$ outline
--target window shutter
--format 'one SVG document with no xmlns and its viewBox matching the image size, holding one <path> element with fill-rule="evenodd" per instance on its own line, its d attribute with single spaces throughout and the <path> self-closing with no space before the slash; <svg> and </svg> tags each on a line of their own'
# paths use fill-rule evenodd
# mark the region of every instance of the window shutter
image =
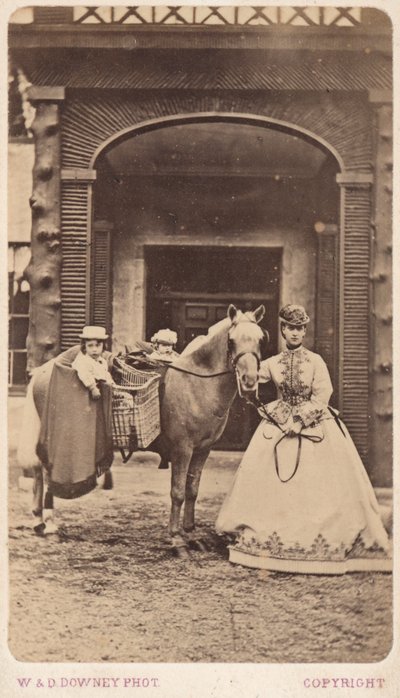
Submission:
<svg viewBox="0 0 400 698">
<path fill-rule="evenodd" d="M 111 335 L 112 327 L 112 258 L 111 260 L 112 248 L 111 241 L 112 225 L 105 222 L 98 222 L 94 224 L 92 254 L 92 280 L 90 298 L 90 315 L 92 324 L 102 326 L 106 328 L 108 334 Z"/>
<path fill-rule="evenodd" d="M 79 335 L 86 322 L 86 309 L 85 304 L 87 280 L 86 276 L 87 258 L 87 186 L 77 182 L 64 181 L 62 185 L 62 203 L 61 207 L 62 221 L 62 258 L 61 281 L 62 314 L 61 337 L 61 349 L 65 350 L 79 342 Z"/>
<path fill-rule="evenodd" d="M 337 242 L 338 238 L 336 225 L 326 225 L 325 232 L 318 234 L 318 251 L 315 312 L 316 316 L 316 352 L 320 354 L 327 364 L 334 388 L 333 404 L 337 393 L 338 355 L 337 349 L 338 329 L 338 259 Z"/>
</svg>

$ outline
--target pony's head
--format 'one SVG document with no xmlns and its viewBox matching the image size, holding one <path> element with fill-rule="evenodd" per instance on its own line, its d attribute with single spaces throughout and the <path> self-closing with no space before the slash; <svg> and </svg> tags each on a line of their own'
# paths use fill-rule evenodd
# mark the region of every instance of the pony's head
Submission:
<svg viewBox="0 0 400 698">
<path fill-rule="evenodd" d="M 231 304 L 228 309 L 227 315 L 231 323 L 228 336 L 228 347 L 231 360 L 236 372 L 238 383 L 239 393 L 253 391 L 257 390 L 259 369 L 262 356 L 262 347 L 269 338 L 267 332 L 258 326 L 265 313 L 265 307 L 262 305 L 252 312 L 247 312 L 243 313 Z"/>
</svg>

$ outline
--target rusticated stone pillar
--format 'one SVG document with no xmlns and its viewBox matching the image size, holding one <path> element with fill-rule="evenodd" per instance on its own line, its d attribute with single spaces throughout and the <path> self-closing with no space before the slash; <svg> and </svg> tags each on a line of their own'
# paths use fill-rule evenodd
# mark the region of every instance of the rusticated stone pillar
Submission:
<svg viewBox="0 0 400 698">
<path fill-rule="evenodd" d="M 370 449 L 371 477 L 375 485 L 386 487 L 392 485 L 392 436 L 393 422 L 392 351 L 392 206 L 393 131 L 392 114 L 392 95 L 390 91 L 371 90 L 369 97 L 374 110 L 374 155 L 375 181 L 372 222 L 371 299 L 372 303 L 371 324 L 371 365 L 370 426 L 371 442 Z"/>
<path fill-rule="evenodd" d="M 29 330 L 27 340 L 27 369 L 28 373 L 59 353 L 60 347 L 61 303 L 60 280 L 61 260 L 60 201 L 60 104 L 64 98 L 64 87 L 31 87 L 28 92 L 28 98 L 36 109 L 36 115 L 31 127 L 35 142 L 35 161 L 33 169 L 33 189 L 30 203 L 32 214 L 31 259 L 25 271 L 25 275 L 30 285 L 30 309 Z"/>
</svg>

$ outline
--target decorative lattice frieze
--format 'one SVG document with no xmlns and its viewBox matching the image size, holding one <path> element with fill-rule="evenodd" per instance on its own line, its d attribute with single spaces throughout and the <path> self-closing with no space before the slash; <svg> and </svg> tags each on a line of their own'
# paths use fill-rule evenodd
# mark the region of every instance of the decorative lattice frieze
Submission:
<svg viewBox="0 0 400 698">
<path fill-rule="evenodd" d="M 358 26 L 361 22 L 361 8 L 307 7 L 230 7 L 200 6 L 153 6 L 115 7 L 108 6 L 90 7 L 74 7 L 73 16 L 74 22 L 80 24 L 145 24 L 168 25 L 241 25 L 260 26 L 277 25 L 310 26 Z"/>
</svg>

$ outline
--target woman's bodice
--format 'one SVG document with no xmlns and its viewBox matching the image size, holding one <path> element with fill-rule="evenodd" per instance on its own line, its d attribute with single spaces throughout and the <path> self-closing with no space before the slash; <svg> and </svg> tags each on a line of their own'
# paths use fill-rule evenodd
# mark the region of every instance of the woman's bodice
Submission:
<svg viewBox="0 0 400 698">
<path fill-rule="evenodd" d="M 277 362 L 273 362 L 271 373 L 274 382 L 278 390 L 279 397 L 292 406 L 298 405 L 310 399 L 312 392 L 313 367 L 309 357 L 304 349 L 300 348 L 297 350 L 286 350 L 279 355 Z"/>
<path fill-rule="evenodd" d="M 272 380 L 277 387 L 278 399 L 267 406 L 268 413 L 282 425 L 290 416 L 298 416 L 306 425 L 329 415 L 327 407 L 332 391 L 332 385 L 326 365 L 322 358 L 318 355 L 301 346 L 293 350 L 287 349 L 261 363 L 260 370 L 260 382 L 266 382 Z"/>
</svg>

